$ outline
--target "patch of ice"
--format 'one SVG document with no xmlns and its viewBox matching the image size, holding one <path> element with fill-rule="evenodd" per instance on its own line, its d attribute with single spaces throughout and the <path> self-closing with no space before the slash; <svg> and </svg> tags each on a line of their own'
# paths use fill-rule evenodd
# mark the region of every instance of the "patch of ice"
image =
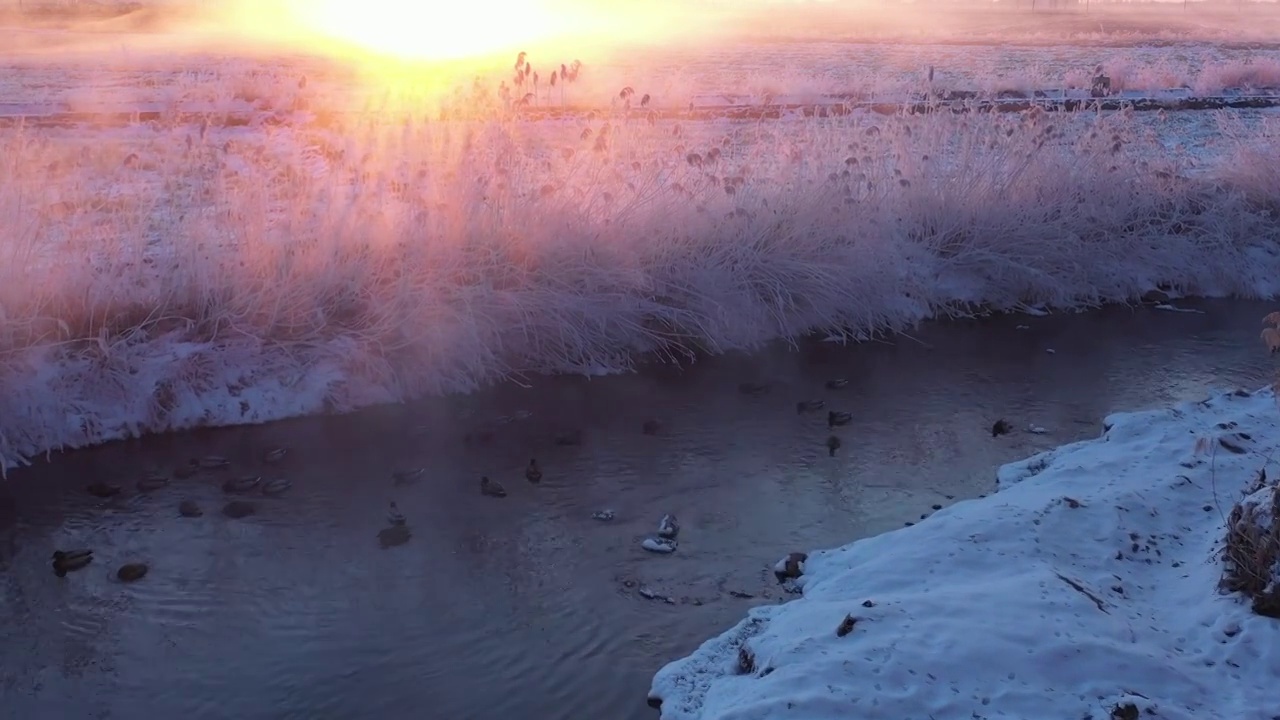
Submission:
<svg viewBox="0 0 1280 720">
<path fill-rule="evenodd" d="M 662 699 L 662 720 L 737 720 L 883 718 L 1034 718 L 1048 720 L 1109 717 L 1118 704 L 1167 719 L 1219 718 L 1269 720 L 1279 712 L 1280 622 L 1252 614 L 1238 597 L 1219 594 L 1219 550 L 1224 528 L 1216 506 L 1236 502 L 1280 440 L 1280 419 L 1274 393 L 1266 389 L 1252 395 L 1232 393 L 1167 409 L 1110 415 L 1103 437 L 1063 446 L 999 469 L 1000 492 L 987 498 L 956 503 L 914 526 L 808 556 L 802 598 L 783 605 L 756 608 L 738 625 L 657 673 L 650 696 Z M 1244 453 L 1205 450 L 1222 426 L 1251 439 Z M 1189 469 L 1178 461 L 1196 453 L 1212 459 Z M 836 634 L 847 614 L 857 621 L 845 637 Z"/>
</svg>

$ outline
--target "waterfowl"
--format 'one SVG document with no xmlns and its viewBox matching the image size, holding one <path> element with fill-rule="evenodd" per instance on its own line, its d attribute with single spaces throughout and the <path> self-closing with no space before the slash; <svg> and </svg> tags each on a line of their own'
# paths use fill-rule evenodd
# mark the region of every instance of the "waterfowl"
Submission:
<svg viewBox="0 0 1280 720">
<path fill-rule="evenodd" d="M 852 415 L 850 412 L 840 411 L 829 411 L 828 416 L 828 424 L 830 428 L 847 425 L 852 421 Z"/>
<path fill-rule="evenodd" d="M 152 475 L 138 481 L 137 488 L 142 493 L 152 492 L 164 488 L 170 484 L 170 480 L 166 477 L 158 475 Z"/>
<path fill-rule="evenodd" d="M 54 551 L 52 558 L 52 567 L 56 576 L 63 577 L 69 572 L 81 569 L 91 563 L 93 558 L 92 550 L 86 549 L 79 549 L 70 551 Z"/>
<path fill-rule="evenodd" d="M 666 539 L 675 539 L 679 532 L 679 525 L 675 516 L 671 514 L 666 514 L 661 518 L 658 529 L 658 537 Z"/>
<path fill-rule="evenodd" d="M 226 517 L 234 519 L 240 519 L 255 514 L 256 510 L 256 506 L 249 502 L 245 501 L 233 501 L 226 504 L 223 508 L 223 513 Z"/>
<path fill-rule="evenodd" d="M 612 521 L 616 516 L 615 511 L 611 510 L 601 510 L 593 513 L 591 517 L 596 520 L 601 521 Z"/>
<path fill-rule="evenodd" d="M 806 553 L 798 552 L 794 552 L 789 554 L 777 562 L 774 567 L 774 572 L 776 577 L 780 583 L 790 579 L 796 579 L 802 576 L 804 572 L 806 562 L 808 557 Z"/>
<path fill-rule="evenodd" d="M 829 379 L 825 384 L 825 387 L 832 390 L 844 388 L 849 385 L 849 380 L 843 378 Z"/>
<path fill-rule="evenodd" d="M 531 483 L 539 483 L 543 477 L 543 473 L 538 466 L 535 459 L 531 459 L 525 473 L 526 479 Z"/>
<path fill-rule="evenodd" d="M 828 449 L 830 457 L 835 457 L 837 451 L 841 446 L 841 440 L 837 437 L 831 434 L 826 441 L 826 446 Z"/>
<path fill-rule="evenodd" d="M 482 495 L 497 498 L 506 498 L 507 492 L 501 484 L 492 480 L 486 476 L 483 476 L 480 481 L 480 490 Z"/>
<path fill-rule="evenodd" d="M 392 472 L 391 475 L 394 485 L 399 486 L 409 485 L 417 481 L 425 475 L 425 468 L 418 468 L 414 469 L 398 470 Z"/>
<path fill-rule="evenodd" d="M 798 414 L 820 410 L 825 407 L 825 401 L 820 399 L 814 400 L 804 400 L 797 402 L 796 407 Z"/>
<path fill-rule="evenodd" d="M 124 582 L 131 582 L 139 580 L 147 574 L 149 567 L 143 563 L 129 563 L 121 566 L 117 571 L 117 578 Z"/>
<path fill-rule="evenodd" d="M 493 441 L 495 434 L 492 430 L 486 429 L 479 429 L 467 433 L 464 437 L 464 442 L 468 445 L 480 444 L 484 445 Z"/>
<path fill-rule="evenodd" d="M 174 477 L 180 479 L 187 479 L 196 475 L 199 470 L 198 466 L 193 461 L 187 464 L 177 467 L 173 473 Z"/>
<path fill-rule="evenodd" d="M 179 505 L 178 509 L 181 516 L 191 518 L 203 516 L 203 512 L 196 502 L 189 500 L 184 500 Z"/>
<path fill-rule="evenodd" d="M 407 521 L 406 517 L 399 511 L 396 501 L 390 501 L 389 508 L 387 515 L 387 520 L 391 526 L 402 526 L 406 525 Z"/>
<path fill-rule="evenodd" d="M 671 539 L 652 537 L 647 537 L 641 543 L 641 547 L 647 551 L 662 554 L 669 554 L 675 552 L 678 546 L 677 542 Z"/>
<path fill-rule="evenodd" d="M 291 481 L 286 478 L 275 478 L 268 481 L 262 485 L 262 493 L 267 496 L 278 496 L 288 491 L 292 486 Z"/>
<path fill-rule="evenodd" d="M 261 483 L 261 476 L 244 476 L 244 477 L 229 479 L 222 484 L 222 489 L 227 493 L 231 494 L 248 492 L 254 489 Z"/>
<path fill-rule="evenodd" d="M 772 386 L 766 383 L 757 383 L 745 382 L 738 385 L 738 389 L 741 394 L 752 395 L 757 396 L 765 394 L 769 392 Z"/>
<path fill-rule="evenodd" d="M 393 525 L 379 531 L 377 536 L 380 544 L 384 549 L 401 545 L 407 543 L 412 536 L 410 529 L 405 525 Z"/>
<path fill-rule="evenodd" d="M 264 452 L 262 459 L 264 463 L 276 463 L 284 459 L 284 458 L 288 453 L 288 448 L 284 447 L 275 447 Z"/>
<path fill-rule="evenodd" d="M 119 494 L 122 490 L 121 486 L 100 482 L 96 482 L 86 486 L 86 491 L 93 496 L 100 498 L 108 498 Z"/>
<path fill-rule="evenodd" d="M 1003 419 L 1000 419 L 995 422 L 992 427 L 992 437 L 997 437 L 1001 435 L 1010 433 L 1013 429 L 1012 425 Z"/>
<path fill-rule="evenodd" d="M 582 444 L 583 432 L 579 429 L 574 429 L 569 431 L 558 433 L 554 438 L 555 444 L 561 446 L 576 446 Z"/>
<path fill-rule="evenodd" d="M 230 462 L 226 457 L 215 455 L 209 455 L 197 459 L 195 462 L 198 467 L 202 469 L 221 469 L 230 466 Z"/>
<path fill-rule="evenodd" d="M 657 435 L 661 431 L 662 427 L 660 422 L 653 419 L 648 419 L 642 425 L 642 432 L 644 435 L 651 436 Z"/>
</svg>

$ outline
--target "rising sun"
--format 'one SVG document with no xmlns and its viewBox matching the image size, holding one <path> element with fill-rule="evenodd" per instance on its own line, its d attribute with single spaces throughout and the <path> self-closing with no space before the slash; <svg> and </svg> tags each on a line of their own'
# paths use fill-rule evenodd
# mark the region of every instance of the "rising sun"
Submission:
<svg viewBox="0 0 1280 720">
<path fill-rule="evenodd" d="M 305 29 L 331 41 L 350 45 L 365 51 L 413 60 L 459 60 L 518 50 L 525 44 L 549 41 L 571 30 L 574 23 L 557 0 L 294 0 L 292 5 L 294 17 Z"/>
</svg>

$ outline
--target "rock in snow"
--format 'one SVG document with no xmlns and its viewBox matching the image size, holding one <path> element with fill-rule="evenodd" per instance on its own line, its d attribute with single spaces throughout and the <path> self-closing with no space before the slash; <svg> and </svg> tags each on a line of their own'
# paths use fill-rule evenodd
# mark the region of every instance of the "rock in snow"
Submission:
<svg viewBox="0 0 1280 720">
<path fill-rule="evenodd" d="M 1176 720 L 1209 719 L 1270 720 L 1280 714 L 1280 621 L 1253 613 L 1244 597 L 1220 593 L 1223 514 L 1239 501 L 1280 441 L 1280 412 L 1275 395 L 1267 389 L 1254 394 L 1232 393 L 1170 409 L 1111 415 L 1104 437 L 1061 447 L 1000 468 L 998 494 L 954 504 L 916 525 L 808 556 L 802 579 L 803 597 L 786 604 L 754 608 L 743 622 L 657 673 L 650 693 L 664 720 L 837 720 L 883 718 L 1073 720 L 1131 716 Z M 1223 427 L 1246 439 L 1243 453 L 1214 451 Z M 837 631 L 850 616 L 857 621 L 842 638 Z"/>
</svg>

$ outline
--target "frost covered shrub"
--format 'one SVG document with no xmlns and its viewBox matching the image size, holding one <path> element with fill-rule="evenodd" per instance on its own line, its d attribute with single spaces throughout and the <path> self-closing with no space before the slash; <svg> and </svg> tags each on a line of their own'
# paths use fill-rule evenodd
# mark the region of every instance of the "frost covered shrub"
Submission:
<svg viewBox="0 0 1280 720">
<path fill-rule="evenodd" d="M 193 426 L 253 422 L 471 389 L 517 373 L 625 371 L 644 358 L 683 359 L 821 331 L 855 339 L 933 317 L 1045 304 L 1066 308 L 1133 299 L 1160 285 L 1202 294 L 1268 294 L 1280 272 L 1280 229 L 1266 205 L 1276 191 L 1242 176 L 1232 183 L 1169 152 L 1129 116 L 977 115 L 861 116 L 754 123 L 650 123 L 642 113 L 615 112 L 593 120 L 436 122 L 351 119 L 328 128 L 261 127 L 256 130 L 172 127 L 115 136 L 9 130 L 0 135 L 0 217 L 12 218 L 0 248 L 0 459 L 8 467 L 46 450 Z M 1238 139 L 1274 153 L 1274 141 L 1264 128 Z"/>
</svg>

